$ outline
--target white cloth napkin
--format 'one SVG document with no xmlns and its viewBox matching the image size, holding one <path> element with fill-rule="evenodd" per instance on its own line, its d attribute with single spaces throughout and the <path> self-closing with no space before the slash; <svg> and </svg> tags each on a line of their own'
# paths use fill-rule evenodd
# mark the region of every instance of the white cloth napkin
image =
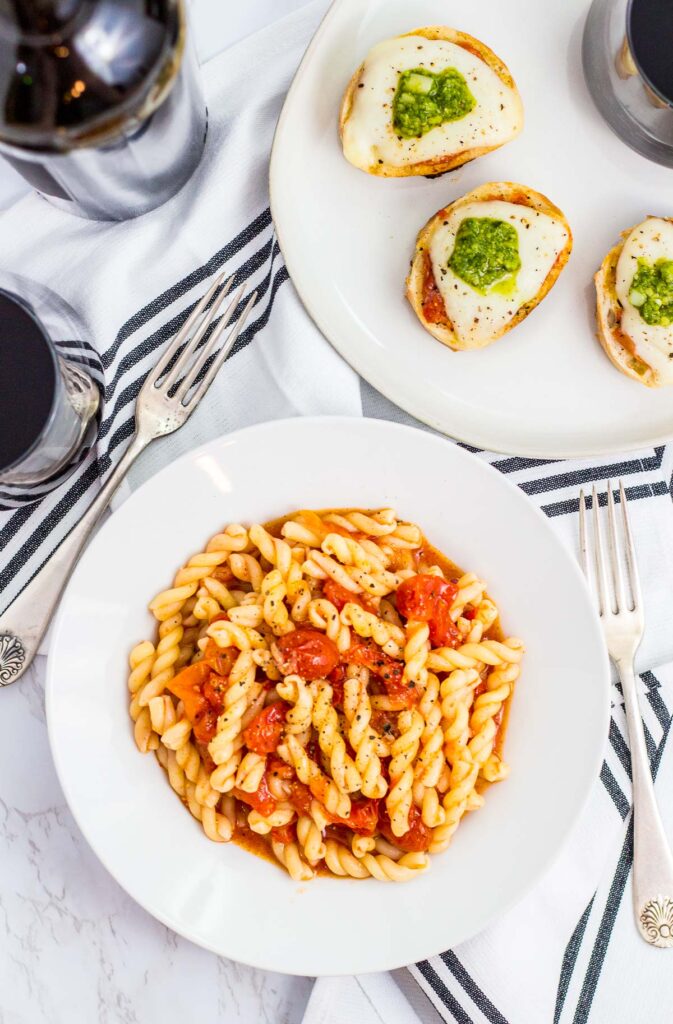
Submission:
<svg viewBox="0 0 673 1024">
<path fill-rule="evenodd" d="M 152 446 L 130 472 L 129 487 L 136 487 L 177 455 L 212 437 L 261 420 L 320 413 L 364 415 L 414 422 L 355 375 L 321 336 L 297 300 L 275 239 L 268 208 L 267 167 L 273 130 L 287 87 L 327 2 L 318 0 L 209 61 L 204 70 L 211 125 L 205 157 L 193 180 L 166 206 L 136 221 L 115 225 L 87 223 L 59 212 L 35 196 L 25 198 L 1 217 L 0 269 L 13 269 L 53 289 L 80 311 L 84 336 L 98 355 L 106 384 L 98 445 L 67 481 L 38 504 L 0 513 L 0 587 L 4 607 L 52 553 L 90 501 L 99 480 L 120 455 L 132 431 L 134 400 L 145 375 L 220 268 L 260 294 L 253 316 L 216 384 L 184 430 Z M 317 981 L 304 1024 L 336 1024 L 345 1020 L 405 1024 L 442 1018 L 462 1024 L 616 1024 L 642 1020 L 654 1024 L 670 1021 L 673 1005 L 671 954 L 649 948 L 636 936 L 629 904 L 630 794 L 628 747 L 620 694 L 617 688 L 605 763 L 582 821 L 547 876 L 523 902 L 484 933 L 454 950 L 395 974 Z M 574 547 L 578 487 L 623 475 L 628 489 L 647 606 L 647 632 L 640 654 L 643 706 L 660 803 L 673 836 L 673 766 L 666 745 L 673 704 L 673 641 L 668 611 L 673 607 L 673 520 L 670 491 L 673 451 L 664 447 L 607 459 L 558 463 L 474 452 L 511 477 L 545 511 L 570 547 Z M 559 622 L 559 642 L 572 643 L 572 637 Z M 546 765 L 544 771 L 563 771 L 563 765 Z"/>
</svg>

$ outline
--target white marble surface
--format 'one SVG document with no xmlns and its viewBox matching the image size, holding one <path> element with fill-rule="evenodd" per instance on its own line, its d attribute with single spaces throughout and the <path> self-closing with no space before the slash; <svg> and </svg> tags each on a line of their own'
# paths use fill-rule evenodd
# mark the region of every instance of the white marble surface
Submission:
<svg viewBox="0 0 673 1024">
<path fill-rule="evenodd" d="M 312 985 L 311 979 L 292 978 L 244 967 L 193 946 L 150 917 L 119 888 L 89 849 L 67 807 L 53 768 L 46 731 L 43 690 L 45 659 L 38 658 L 30 674 L 0 695 L 0 1024 L 124 1024 L 214 1022 L 224 1024 L 296 1024 L 301 1020 Z M 202 59 L 300 5 L 304 0 L 191 0 L 197 39 Z M 0 160 L 0 210 L 25 190 L 21 180 Z"/>
<path fill-rule="evenodd" d="M 43 691 L 45 658 L 38 658 L 30 675 L 1 693 L 0 742 L 0 1024 L 143 1024 L 160 1020 L 166 1024 L 200 1021 L 233 1024 L 295 1024 L 301 1020 L 312 981 L 267 973 L 224 960 L 180 938 L 137 906 L 106 872 L 89 849 L 67 807 L 52 765 L 46 730 Z"/>
</svg>

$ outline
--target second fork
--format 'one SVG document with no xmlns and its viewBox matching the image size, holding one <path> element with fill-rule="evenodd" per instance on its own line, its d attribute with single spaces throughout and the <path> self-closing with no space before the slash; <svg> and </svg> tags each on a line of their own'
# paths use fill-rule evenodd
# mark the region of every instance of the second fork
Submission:
<svg viewBox="0 0 673 1024">
<path fill-rule="evenodd" d="M 634 545 L 629 521 L 625 488 L 620 480 L 619 488 L 622 528 L 618 529 L 612 484 L 608 481 L 607 500 L 608 518 L 608 574 L 603 541 L 598 496 L 594 485 L 592 495 L 594 573 L 591 572 L 585 495 L 580 491 L 579 514 L 580 545 L 583 567 L 589 583 L 593 574 L 600 619 L 609 654 L 616 666 L 621 680 L 630 744 L 633 794 L 633 901 L 637 927 L 645 941 L 660 948 L 673 946 L 673 860 L 658 810 L 638 698 L 634 659 L 643 635 L 644 613 Z"/>
</svg>

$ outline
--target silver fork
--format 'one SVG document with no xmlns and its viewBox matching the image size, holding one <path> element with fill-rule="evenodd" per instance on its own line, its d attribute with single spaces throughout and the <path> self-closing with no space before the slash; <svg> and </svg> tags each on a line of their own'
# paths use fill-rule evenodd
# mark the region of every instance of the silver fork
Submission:
<svg viewBox="0 0 673 1024">
<path fill-rule="evenodd" d="M 256 292 L 251 296 L 209 367 L 205 367 L 241 301 L 245 286 L 239 288 L 206 342 L 199 348 L 232 286 L 232 278 L 223 287 L 224 273 L 214 282 L 148 376 L 137 398 L 135 414 L 135 432 L 130 444 L 89 508 L 52 557 L 38 572 L 0 618 L 0 686 L 14 682 L 21 677 L 33 660 L 66 583 L 92 530 L 134 461 L 153 440 L 176 431 L 186 422 L 207 391 L 237 339 L 257 298 Z M 197 380 L 205 368 L 203 379 Z"/>
<path fill-rule="evenodd" d="M 633 800 L 633 830 L 634 834 L 633 887 L 634 912 L 640 933 L 647 942 L 658 947 L 673 947 L 673 859 L 658 811 L 640 711 L 634 669 L 634 658 L 642 638 L 644 626 L 643 604 L 633 542 L 628 517 L 626 496 L 623 481 L 619 482 L 622 528 L 618 530 L 612 486 L 608 480 L 607 491 L 608 548 L 609 581 L 606 571 L 598 496 L 594 485 L 592 492 L 592 507 L 594 580 L 599 614 L 609 654 L 616 666 L 622 683 L 631 753 Z M 580 490 L 579 511 L 580 550 L 585 574 L 591 582 L 585 494 Z M 622 565 L 626 571 L 628 590 L 625 586 Z"/>
</svg>

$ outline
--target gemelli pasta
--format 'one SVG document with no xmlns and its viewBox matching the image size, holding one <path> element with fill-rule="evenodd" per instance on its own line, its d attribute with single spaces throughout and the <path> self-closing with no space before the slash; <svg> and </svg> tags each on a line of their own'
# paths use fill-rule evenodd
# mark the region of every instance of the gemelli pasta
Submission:
<svg viewBox="0 0 673 1024">
<path fill-rule="evenodd" d="M 322 873 L 346 878 L 408 881 L 429 867 L 429 855 L 446 849 L 464 816 L 482 806 L 486 787 L 509 774 L 502 756 L 505 719 L 524 653 L 520 639 L 502 637 L 497 609 L 477 575 L 461 572 L 427 542 L 418 526 L 399 520 L 392 509 L 301 511 L 266 526 L 230 524 L 179 570 L 171 585 L 149 604 L 158 623 L 156 639 L 136 644 L 129 657 L 130 712 L 139 751 L 154 752 L 174 790 L 213 842 L 234 842 L 276 861 L 298 882 Z"/>
</svg>

